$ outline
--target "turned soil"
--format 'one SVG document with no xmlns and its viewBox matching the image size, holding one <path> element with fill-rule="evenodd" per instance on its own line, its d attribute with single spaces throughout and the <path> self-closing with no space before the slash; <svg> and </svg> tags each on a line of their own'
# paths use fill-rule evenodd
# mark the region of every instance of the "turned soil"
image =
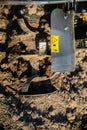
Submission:
<svg viewBox="0 0 87 130">
<path fill-rule="evenodd" d="M 51 6 L 33 5 L 27 5 L 25 6 L 0 6 L 0 129 L 5 130 L 87 130 L 87 48 L 83 48 L 77 47 L 76 50 L 76 67 L 75 72 L 57 73 L 55 77 L 50 80 L 49 77 L 55 74 L 51 72 L 51 67 L 50 44 L 50 14 L 53 9 L 55 5 Z M 45 40 L 48 45 L 48 50 L 47 55 L 43 56 L 39 56 L 38 44 L 40 40 Z M 36 74 L 41 78 L 35 78 L 32 84 L 31 83 L 27 94 L 20 94 L 23 85 L 29 78 Z M 76 44 L 83 41 L 76 40 Z M 43 81 L 46 76 L 49 80 Z M 54 93 L 44 95 L 45 93 L 49 93 L 52 92 Z M 37 94 L 41 94 L 38 97 Z M 35 96 L 29 96 L 33 94 Z"/>
</svg>

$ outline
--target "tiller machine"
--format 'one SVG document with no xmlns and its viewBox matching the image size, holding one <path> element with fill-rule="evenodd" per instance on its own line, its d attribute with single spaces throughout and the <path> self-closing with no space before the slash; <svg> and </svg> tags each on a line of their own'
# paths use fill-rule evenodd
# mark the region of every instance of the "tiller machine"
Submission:
<svg viewBox="0 0 87 130">
<path fill-rule="evenodd" d="M 51 22 L 51 50 L 52 64 L 51 68 L 52 72 L 56 72 L 57 73 L 53 76 L 49 78 L 43 78 L 44 81 L 49 80 L 54 77 L 55 77 L 58 72 L 74 71 L 75 69 L 75 28 L 76 24 L 78 27 L 80 23 L 79 21 L 81 21 L 81 24 L 85 25 L 87 24 L 87 0 L 0 0 L 0 4 L 9 5 L 25 5 L 30 3 L 34 4 L 51 5 L 49 4 L 53 5 L 53 4 L 57 5 L 55 9 L 52 10 L 50 18 Z M 32 81 L 36 77 L 38 77 L 37 73 L 30 78 L 27 81 L 24 85 L 22 89 L 22 92 L 27 92 Z M 41 55 L 45 54 L 45 53 L 47 49 L 47 43 L 43 41 L 42 40 L 39 44 L 39 52 Z M 85 33 L 85 39 L 87 36 L 87 31 Z M 87 40 L 85 40 L 85 43 L 87 43 Z M 86 25 L 86 30 L 87 30 L 87 26 Z"/>
</svg>

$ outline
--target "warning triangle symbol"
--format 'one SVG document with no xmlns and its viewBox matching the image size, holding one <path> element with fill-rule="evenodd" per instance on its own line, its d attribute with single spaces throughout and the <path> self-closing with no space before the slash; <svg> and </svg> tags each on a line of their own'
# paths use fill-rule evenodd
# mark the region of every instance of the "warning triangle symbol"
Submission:
<svg viewBox="0 0 87 130">
<path fill-rule="evenodd" d="M 56 43 L 58 39 L 56 37 L 52 37 L 52 43 Z"/>
</svg>

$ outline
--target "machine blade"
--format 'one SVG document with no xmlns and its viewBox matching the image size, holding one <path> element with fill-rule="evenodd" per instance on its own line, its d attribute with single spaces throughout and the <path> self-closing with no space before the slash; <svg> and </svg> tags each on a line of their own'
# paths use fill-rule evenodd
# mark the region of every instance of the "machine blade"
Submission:
<svg viewBox="0 0 87 130">
<path fill-rule="evenodd" d="M 66 13 L 61 9 L 57 8 L 53 10 L 51 14 L 51 48 L 52 64 L 52 71 L 55 72 L 60 71 L 58 72 L 73 71 L 75 68 L 75 47 L 74 40 L 75 42 L 74 31 L 74 14 L 70 12 Z"/>
</svg>

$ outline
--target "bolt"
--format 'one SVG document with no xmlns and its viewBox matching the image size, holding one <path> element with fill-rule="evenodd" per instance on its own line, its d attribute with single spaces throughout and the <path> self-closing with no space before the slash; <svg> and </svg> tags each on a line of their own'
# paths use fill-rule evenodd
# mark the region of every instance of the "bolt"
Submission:
<svg viewBox="0 0 87 130">
<path fill-rule="evenodd" d="M 66 14 L 64 17 L 65 21 L 68 17 Z"/>
<path fill-rule="evenodd" d="M 64 30 L 67 31 L 69 30 L 69 27 L 65 27 Z"/>
</svg>

